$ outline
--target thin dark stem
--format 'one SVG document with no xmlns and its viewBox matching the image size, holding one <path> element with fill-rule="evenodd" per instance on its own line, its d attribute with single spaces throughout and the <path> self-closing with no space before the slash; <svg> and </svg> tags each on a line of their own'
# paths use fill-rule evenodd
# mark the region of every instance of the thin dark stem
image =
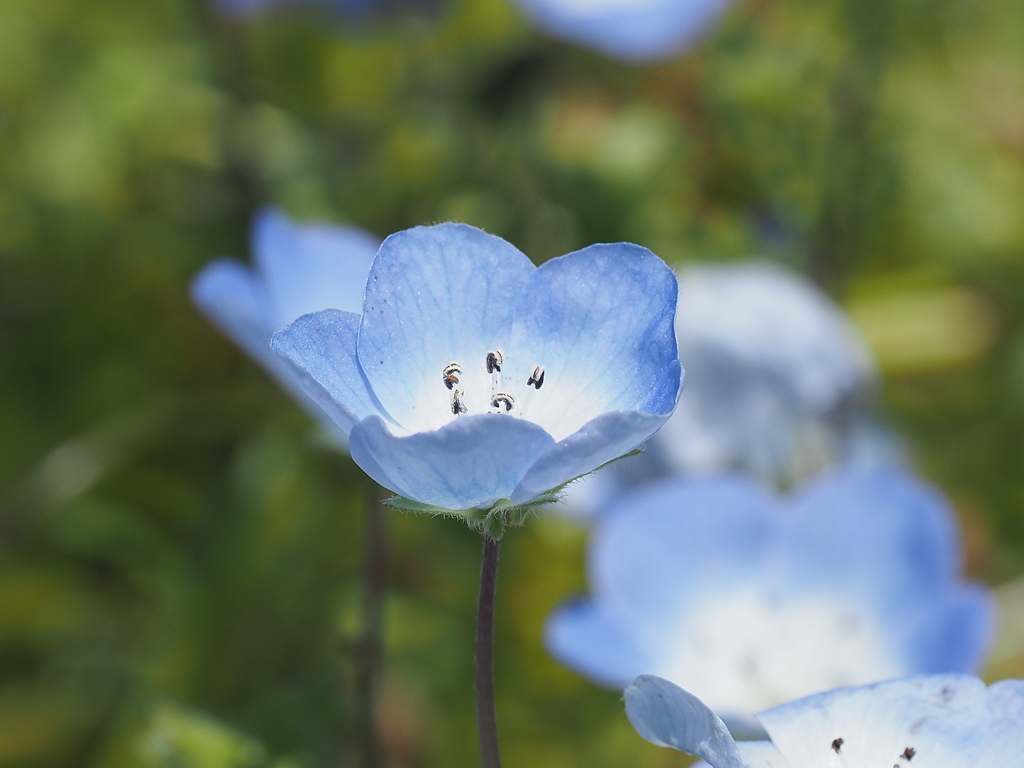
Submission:
<svg viewBox="0 0 1024 768">
<path fill-rule="evenodd" d="M 365 515 L 363 582 L 363 623 L 361 635 L 357 643 L 354 686 L 356 702 L 356 733 L 362 768 L 379 768 L 382 764 L 381 751 L 378 743 L 375 713 L 376 696 L 381 671 L 383 614 L 387 561 L 387 528 L 386 511 L 373 495 L 367 504 Z"/>
<path fill-rule="evenodd" d="M 482 768 L 501 768 L 501 761 L 497 729 L 494 690 L 493 657 L 495 600 L 500 542 L 485 534 L 482 562 L 476 633 L 476 690 L 477 720 Z"/>
</svg>

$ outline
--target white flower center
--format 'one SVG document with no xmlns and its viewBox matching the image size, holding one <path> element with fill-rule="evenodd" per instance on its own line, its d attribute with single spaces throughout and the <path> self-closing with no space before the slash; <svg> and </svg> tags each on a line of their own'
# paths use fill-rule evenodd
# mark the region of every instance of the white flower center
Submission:
<svg viewBox="0 0 1024 768">
<path fill-rule="evenodd" d="M 475 376 L 464 377 L 466 370 L 460 362 L 453 361 L 445 365 L 441 373 L 441 382 L 449 392 L 450 409 L 453 416 L 457 417 L 471 412 L 466 402 L 487 403 L 486 412 L 507 414 L 525 417 L 525 409 L 530 397 L 529 389 L 541 390 L 545 379 L 545 370 L 543 366 L 533 365 L 529 376 L 521 387 L 515 387 L 514 382 L 503 381 L 502 365 L 506 362 L 503 350 L 495 349 L 488 352 L 480 365 L 489 377 L 489 393 L 467 392 L 467 388 L 474 382 L 483 382 L 486 387 L 488 379 Z M 522 395 L 520 399 L 513 393 L 513 389 L 521 390 Z"/>
<path fill-rule="evenodd" d="M 696 694 L 717 711 L 751 713 L 819 691 L 896 677 L 906 672 L 895 659 L 881 627 L 858 606 L 824 595 L 808 595 L 781 599 L 744 590 L 696 606 L 676 632 L 667 635 L 680 640 L 670 649 L 664 676 Z"/>
</svg>

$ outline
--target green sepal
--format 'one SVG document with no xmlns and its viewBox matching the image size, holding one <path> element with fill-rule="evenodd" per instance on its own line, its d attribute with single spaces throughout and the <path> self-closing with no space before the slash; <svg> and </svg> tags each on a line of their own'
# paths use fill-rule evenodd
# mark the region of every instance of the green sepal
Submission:
<svg viewBox="0 0 1024 768">
<path fill-rule="evenodd" d="M 541 495 L 525 503 L 515 504 L 507 499 L 500 500 L 488 509 L 471 508 L 454 510 L 426 504 L 398 496 L 383 500 L 384 505 L 403 511 L 436 516 L 452 517 L 462 519 L 471 528 L 485 534 L 496 540 L 500 539 L 507 528 L 522 526 L 527 518 L 541 507 L 558 502 L 562 495 L 557 491 L 552 491 Z"/>
<path fill-rule="evenodd" d="M 500 500 L 488 509 L 473 508 L 465 509 L 451 509 L 434 506 L 399 496 L 395 496 L 381 501 L 386 506 L 406 512 L 462 519 L 471 528 L 487 535 L 496 540 L 500 539 L 506 528 L 521 526 L 529 516 L 540 508 L 560 501 L 564 490 L 570 484 L 619 460 L 642 453 L 643 448 L 638 448 L 605 463 L 592 471 L 576 477 L 542 494 L 527 502 L 516 504 L 507 499 Z"/>
</svg>

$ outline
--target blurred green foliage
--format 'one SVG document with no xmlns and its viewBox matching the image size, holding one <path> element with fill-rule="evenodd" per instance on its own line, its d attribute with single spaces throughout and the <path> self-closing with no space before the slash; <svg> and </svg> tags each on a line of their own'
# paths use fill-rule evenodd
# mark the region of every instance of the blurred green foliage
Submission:
<svg viewBox="0 0 1024 768">
<path fill-rule="evenodd" d="M 297 11 L 238 24 L 219 20 L 203 0 L 0 0 L 0 735 L 0 765 L 7 767 L 302 768 L 356 765 L 352 647 L 359 632 L 364 514 L 380 494 L 347 459 L 326 449 L 301 412 L 189 306 L 188 280 L 211 257 L 247 254 L 247 225 L 258 206 L 274 203 L 295 216 L 353 223 L 383 235 L 415 224 L 458 218 L 503 236 L 539 261 L 597 241 L 633 240 L 674 261 L 764 256 L 807 271 L 848 305 L 879 356 L 886 379 L 885 414 L 906 435 L 921 472 L 952 495 L 965 524 L 969 573 L 999 585 L 1024 572 L 1024 5 L 1014 0 L 746 0 L 698 50 L 658 66 L 631 67 L 540 37 L 502 0 L 461 0 L 430 15 L 350 20 Z M 380 733 L 391 766 L 465 766 L 476 760 L 471 646 L 480 541 L 459 523 L 392 514 Z M 619 695 L 595 688 L 547 659 L 539 638 L 546 612 L 570 591 L 583 588 L 584 533 L 545 518 L 507 536 L 499 583 L 497 703 L 507 763 L 551 768 L 684 765 L 686 760 L 642 743 L 623 717 Z M 1003 638 L 998 674 L 1024 674 L 1024 638 Z"/>
</svg>

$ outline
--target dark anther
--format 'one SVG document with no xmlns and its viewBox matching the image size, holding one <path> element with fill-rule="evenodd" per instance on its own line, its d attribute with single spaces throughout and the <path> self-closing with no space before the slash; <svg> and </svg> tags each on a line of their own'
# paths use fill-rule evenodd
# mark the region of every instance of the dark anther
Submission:
<svg viewBox="0 0 1024 768">
<path fill-rule="evenodd" d="M 545 371 L 544 367 L 537 365 L 534 366 L 531 374 L 527 381 L 527 386 L 533 386 L 539 390 L 544 383 Z"/>
<path fill-rule="evenodd" d="M 491 406 L 494 408 L 499 408 L 503 405 L 506 412 L 510 412 L 514 404 L 514 398 L 509 393 L 503 392 L 496 392 L 491 399 Z"/>
<path fill-rule="evenodd" d="M 841 748 L 844 743 L 844 739 L 840 737 L 833 740 L 831 744 L 831 748 L 838 754 Z"/>
<path fill-rule="evenodd" d="M 462 391 L 457 389 L 452 391 L 451 402 L 451 407 L 453 415 L 459 415 L 468 411 L 462 400 Z"/>
<path fill-rule="evenodd" d="M 908 746 L 904 751 L 901 756 L 903 758 L 909 761 L 914 757 L 916 753 L 916 749 Z"/>
<path fill-rule="evenodd" d="M 459 376 L 462 372 L 462 367 L 457 363 L 453 362 L 444 367 L 443 374 L 443 381 L 446 387 L 451 391 L 455 385 L 459 383 Z"/>
<path fill-rule="evenodd" d="M 504 356 L 502 350 L 498 349 L 487 353 L 486 360 L 486 369 L 488 374 L 501 371 L 501 365 L 504 361 Z"/>
</svg>

